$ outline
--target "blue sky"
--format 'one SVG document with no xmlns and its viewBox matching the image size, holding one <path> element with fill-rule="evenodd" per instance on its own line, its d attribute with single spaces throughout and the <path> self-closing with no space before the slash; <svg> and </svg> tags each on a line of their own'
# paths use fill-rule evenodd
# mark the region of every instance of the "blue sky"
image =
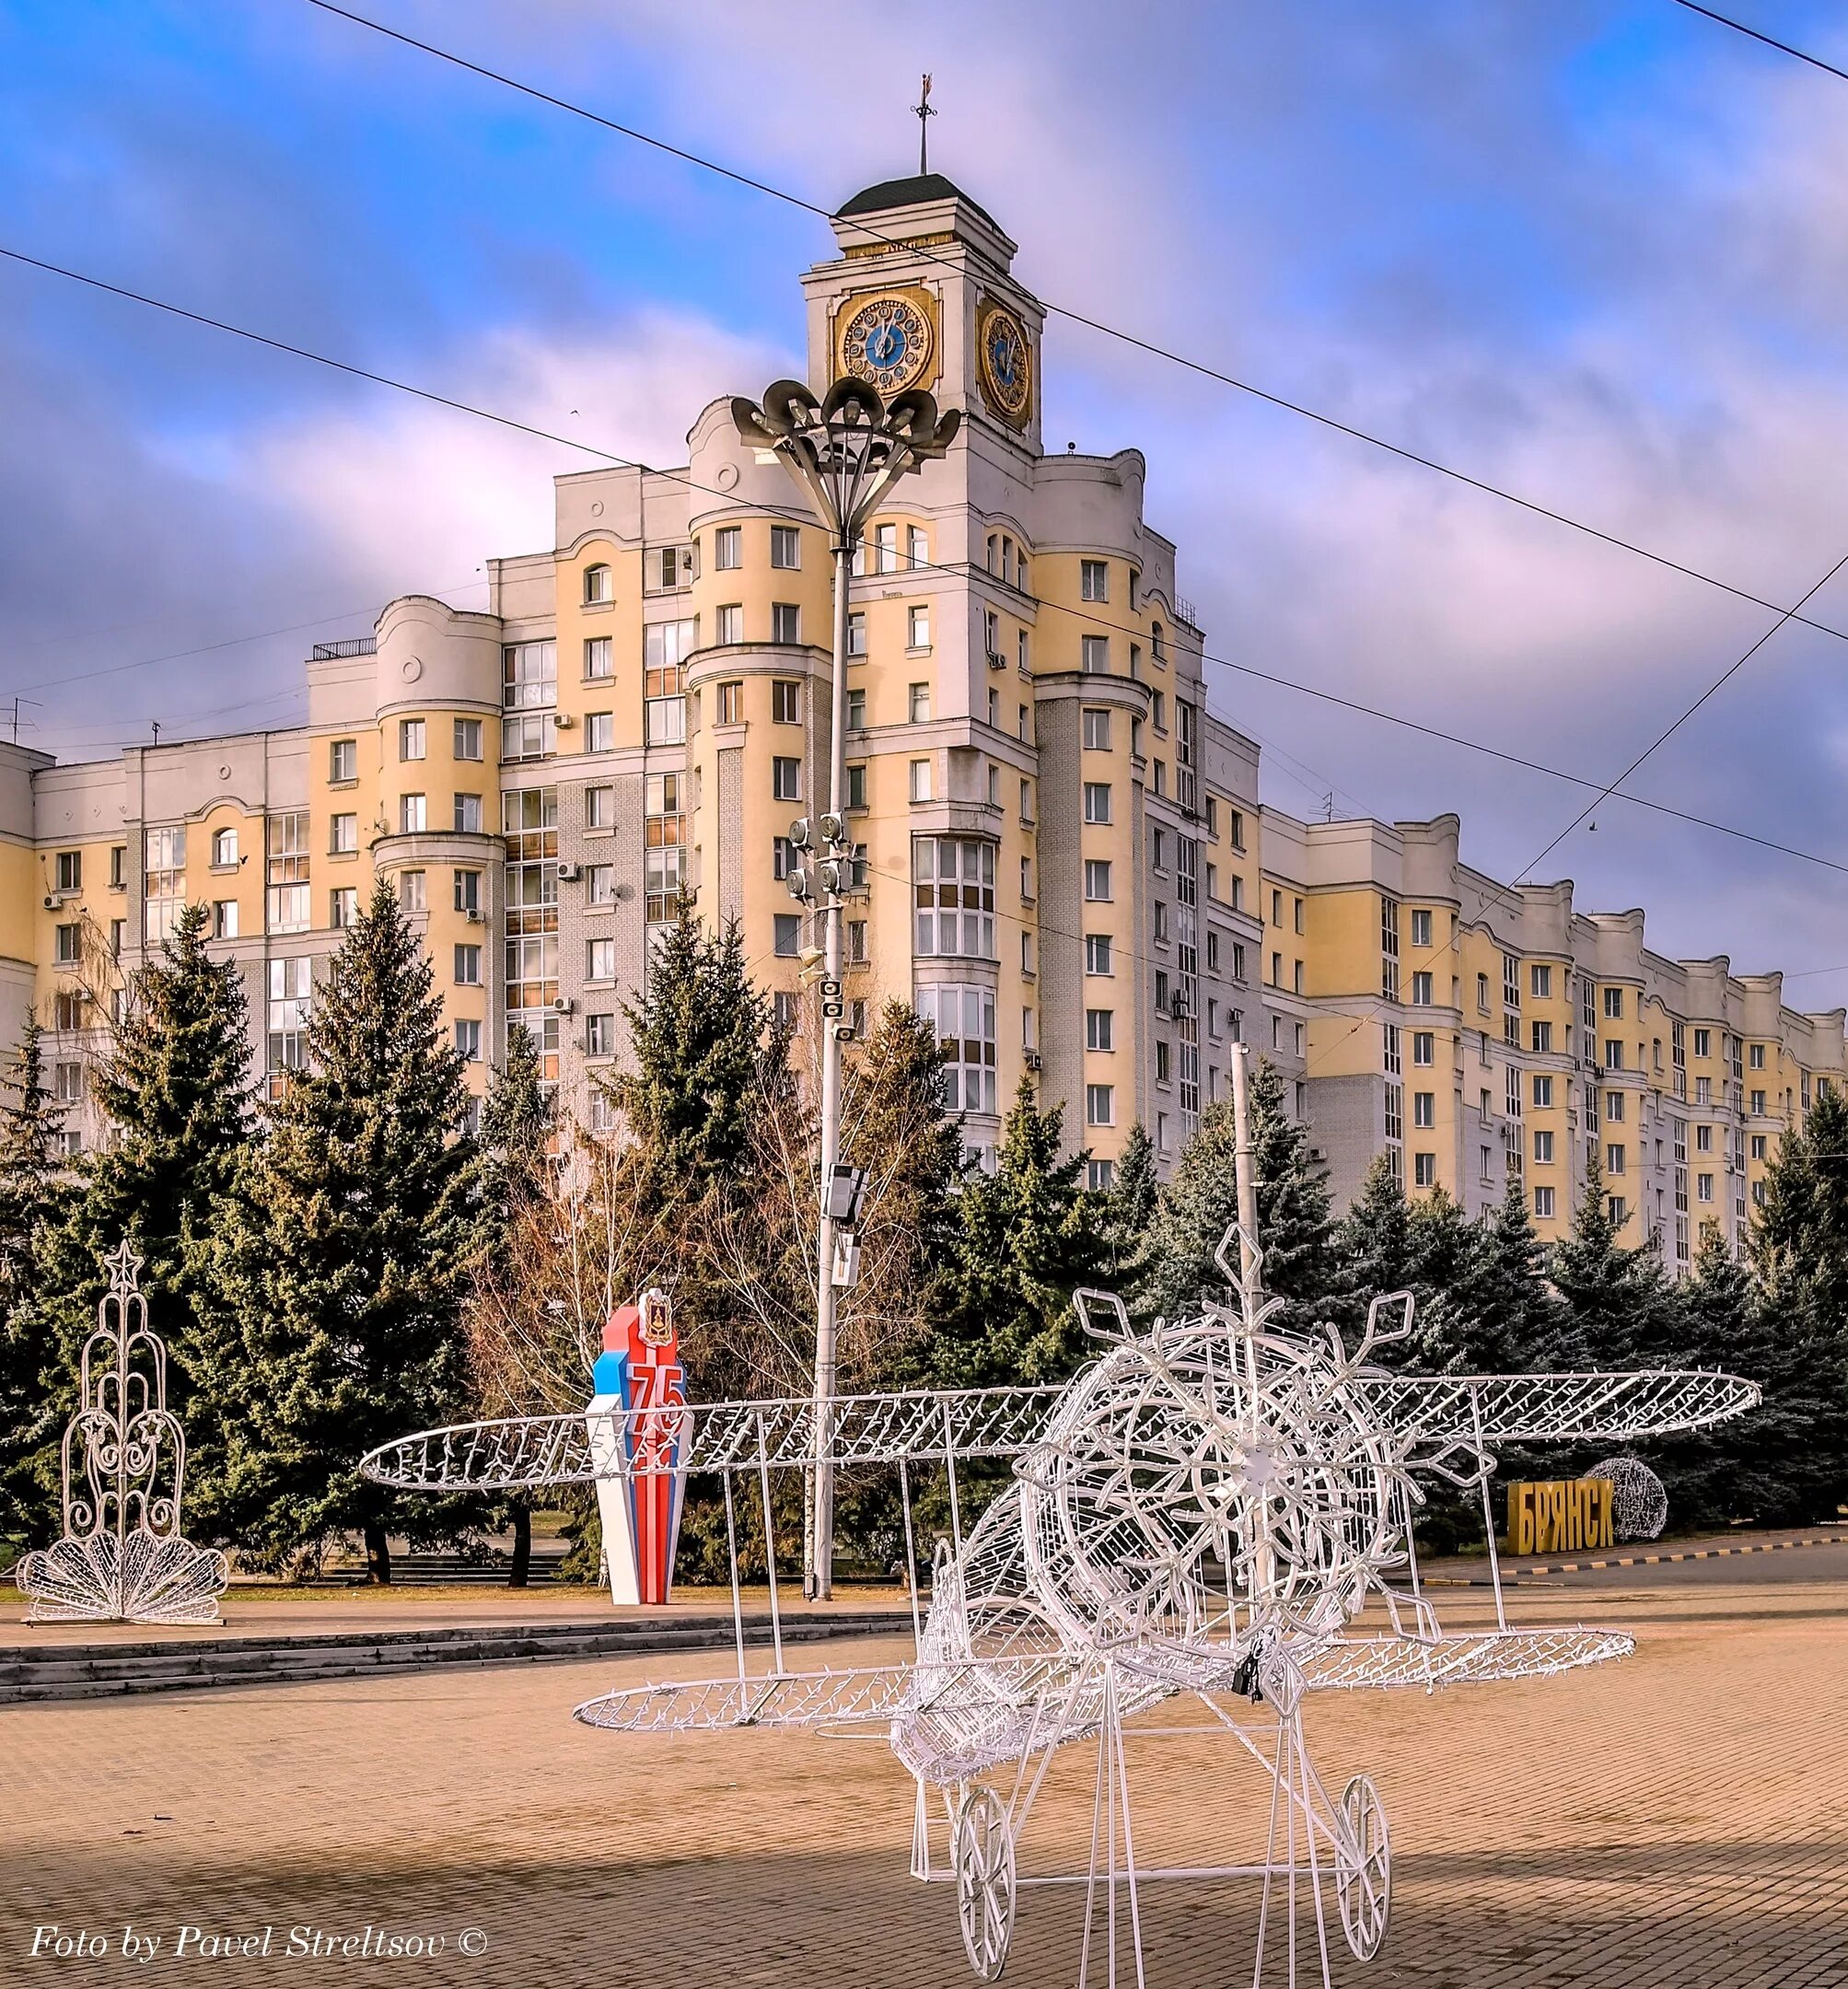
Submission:
<svg viewBox="0 0 1848 1989">
<path fill-rule="evenodd" d="M 912 159 L 917 73 L 936 76 L 934 157 L 1021 241 L 1018 273 L 1040 293 L 1785 602 L 1848 552 L 1848 87 L 1660 0 L 1318 0 L 1318 4 L 938 6 L 896 22 L 837 6 L 377 0 L 378 17 L 829 205 Z M 285 0 L 0 0 L 0 242 L 651 460 L 671 461 L 701 405 L 792 366 L 802 336 L 796 272 L 830 248 L 819 220 Z M 484 559 L 550 541 L 549 475 L 581 458 L 0 264 L 0 699 L 22 692 L 32 742 L 81 758 L 143 736 L 294 721 L 307 643 L 366 627 L 382 599 L 413 587 L 478 603 Z M 1046 366 L 1048 445 L 1146 451 L 1152 519 L 1175 538 L 1214 652 L 1608 779 L 1774 618 L 1055 319 Z M 1661 949 L 1819 972 L 1786 989 L 1799 1006 L 1848 1000 L 1848 879 L 1610 803 L 1541 867 L 1575 880 L 1582 909 L 1645 907 Z M 1640 793 L 1848 861 L 1848 644 L 1786 629 L 1635 780 Z M 1461 813 L 1466 856 L 1504 878 L 1517 874 L 1577 811 L 1573 789 L 1218 671 L 1215 704 L 1266 744 L 1267 798 L 1295 812 Z M 1808 0 L 1738 0 L 1756 25 L 1848 64 L 1848 17 Z M 1848 630 L 1848 577 L 1810 611 Z"/>
</svg>

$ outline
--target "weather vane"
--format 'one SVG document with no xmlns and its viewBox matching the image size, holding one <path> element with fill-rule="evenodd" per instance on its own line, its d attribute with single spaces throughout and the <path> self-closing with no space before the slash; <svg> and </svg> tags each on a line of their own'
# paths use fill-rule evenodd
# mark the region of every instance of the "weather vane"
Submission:
<svg viewBox="0 0 1848 1989">
<path fill-rule="evenodd" d="M 921 101 L 911 110 L 920 122 L 920 158 L 919 170 L 921 177 L 927 172 L 927 122 L 930 117 L 939 114 L 929 103 L 933 77 L 928 74 L 922 76 Z"/>
</svg>

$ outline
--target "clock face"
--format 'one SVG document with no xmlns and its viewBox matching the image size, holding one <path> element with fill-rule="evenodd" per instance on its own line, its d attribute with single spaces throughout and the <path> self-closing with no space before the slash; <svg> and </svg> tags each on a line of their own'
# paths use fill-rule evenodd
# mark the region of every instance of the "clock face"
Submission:
<svg viewBox="0 0 1848 1989">
<path fill-rule="evenodd" d="M 1012 311 L 999 305 L 992 307 L 983 318 L 980 337 L 980 359 L 982 383 L 986 396 L 998 412 L 1010 420 L 1017 422 L 1026 414 L 1030 396 L 1031 355 L 1025 329 Z"/>
<path fill-rule="evenodd" d="M 934 337 L 929 319 L 912 299 L 900 296 L 880 296 L 865 302 L 853 313 L 842 339 L 842 362 L 845 371 L 889 395 L 912 385 L 923 376 L 931 355 Z"/>
</svg>

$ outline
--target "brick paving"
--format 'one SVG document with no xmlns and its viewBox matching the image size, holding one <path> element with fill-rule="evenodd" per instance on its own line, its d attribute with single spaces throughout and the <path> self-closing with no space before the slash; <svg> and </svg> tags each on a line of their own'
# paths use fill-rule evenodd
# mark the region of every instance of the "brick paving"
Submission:
<svg viewBox="0 0 1848 1989">
<path fill-rule="evenodd" d="M 72 1986 L 130 1982 L 449 1983 L 484 1988 L 965 1983 L 950 1890 L 909 1879 L 910 1785 L 880 1745 L 767 1734 L 630 1739 L 577 1727 L 568 1708 L 592 1692 L 663 1671 L 658 1658 L 16 1709 L 0 1716 L 0 1982 Z M 1848 1984 L 1848 1583 L 1753 1584 L 1749 1561 L 1726 1588 L 1522 1596 L 1523 1619 L 1617 1623 L 1639 1635 L 1633 1660 L 1568 1678 L 1418 1695 L 1325 1696 L 1313 1705 L 1310 1739 L 1327 1782 L 1371 1770 L 1389 1806 L 1397 1858 L 1393 1925 L 1377 1960 L 1360 1966 L 1336 1940 L 1335 1981 L 1434 1989 L 1801 1989 Z M 1225 1744 L 1186 1735 L 1132 1740 L 1139 1855 L 1145 1861 L 1236 1857 L 1257 1849 L 1264 1785 Z M 1149 1989 L 1208 1989 L 1249 1980 L 1256 1897 L 1249 1883 L 1148 1886 Z M 389 1961 L 262 1958 L 135 1964 L 114 1952 L 124 1920 L 170 1940 L 182 1923 L 231 1934 L 294 1926 L 484 1937 L 484 1954 Z M 1036 1989 L 1075 1980 L 1079 1897 L 1068 1889 L 1028 1891 L 1005 1981 Z M 1049 1782 L 1022 1853 L 1029 1869 L 1087 1841 L 1094 1756 L 1075 1749 Z M 111 1950 L 95 1960 L 29 1959 L 35 1923 L 99 1933 Z M 856 1641 L 831 1647 L 834 1662 L 858 1663 L 903 1646 Z M 1453 1624 L 1482 1606 L 1472 1590 L 1442 1606 Z M 1280 1942 L 1264 1981 L 1284 1982 Z"/>
</svg>

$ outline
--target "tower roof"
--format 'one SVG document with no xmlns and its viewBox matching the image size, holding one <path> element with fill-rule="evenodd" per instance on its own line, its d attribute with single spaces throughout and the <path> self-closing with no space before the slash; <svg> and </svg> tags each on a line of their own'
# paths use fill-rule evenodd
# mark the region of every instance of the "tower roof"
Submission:
<svg viewBox="0 0 1848 1989">
<path fill-rule="evenodd" d="M 991 227 L 999 228 L 990 214 L 942 174 L 926 172 L 875 184 L 855 194 L 838 210 L 837 220 L 949 199 L 960 200 Z"/>
</svg>

